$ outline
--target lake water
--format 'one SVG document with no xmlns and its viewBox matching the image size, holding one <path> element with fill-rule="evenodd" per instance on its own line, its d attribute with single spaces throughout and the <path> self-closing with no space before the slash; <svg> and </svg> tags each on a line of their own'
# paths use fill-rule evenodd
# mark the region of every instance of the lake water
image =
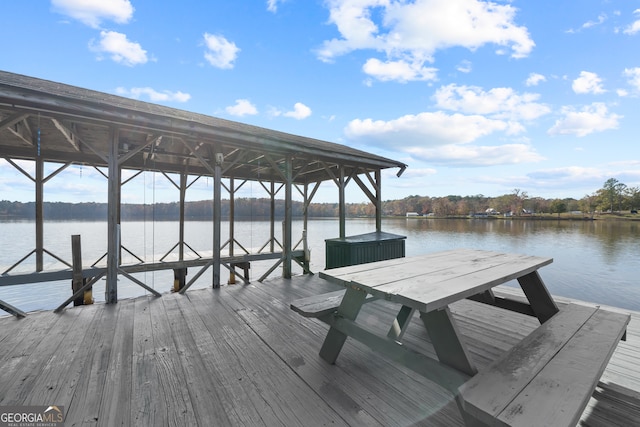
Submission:
<svg viewBox="0 0 640 427">
<path fill-rule="evenodd" d="M 552 294 L 640 311 L 640 285 L 637 280 L 640 272 L 640 223 L 623 221 L 541 221 L 515 220 L 398 218 L 383 220 L 383 231 L 406 236 L 406 256 L 458 248 L 472 248 L 553 257 L 555 262 L 539 271 Z M 90 265 L 107 252 L 107 222 L 45 222 L 45 249 L 68 262 L 71 258 L 71 235 L 82 235 L 82 256 L 85 265 Z M 178 222 L 129 222 L 122 224 L 122 244 L 142 259 L 157 261 L 178 242 Z M 0 287 L 0 299 L 27 311 L 55 308 L 70 296 L 70 282 L 65 281 Z M 0 272 L 4 271 L 35 248 L 34 223 L 27 221 L 0 222 Z M 338 237 L 338 219 L 309 220 L 308 233 L 312 272 L 324 270 L 325 256 L 325 239 Z M 247 249 L 260 249 L 268 240 L 270 226 L 268 221 L 236 222 L 236 240 Z M 212 223 L 193 221 L 185 224 L 186 243 L 197 251 L 212 251 Z M 173 283 L 172 271 L 136 275 L 159 292 L 169 292 Z M 375 231 L 375 222 L 371 219 L 347 220 L 347 236 Z M 145 294 L 140 287 L 120 277 L 118 292 L 120 299 Z M 272 261 L 252 263 L 250 273 L 254 281 L 272 266 Z M 36 268 L 33 254 L 10 273 L 31 272 Z M 45 269 L 58 269 L 66 267 L 52 257 L 45 255 Z M 192 288 L 211 286 L 210 270 L 202 275 Z M 95 301 L 104 301 L 104 280 L 94 286 Z M 294 243 L 301 238 L 303 225 L 301 220 L 293 223 Z M 228 223 L 222 222 L 223 242 L 227 240 Z M 123 262 L 134 262 L 135 258 L 124 252 Z M 222 268 L 221 272 L 224 283 L 228 277 L 226 269 Z M 190 268 L 187 280 L 198 270 Z M 282 270 L 276 269 L 272 275 L 280 275 Z M 294 265 L 294 274 L 302 270 Z M 236 244 L 236 254 L 242 253 Z M 281 236 L 280 230 L 276 228 L 276 235 Z"/>
</svg>

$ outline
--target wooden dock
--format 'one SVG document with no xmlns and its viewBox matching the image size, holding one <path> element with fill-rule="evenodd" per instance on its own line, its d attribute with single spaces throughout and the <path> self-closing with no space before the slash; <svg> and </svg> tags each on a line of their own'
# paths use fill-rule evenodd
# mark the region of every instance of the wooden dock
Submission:
<svg viewBox="0 0 640 427">
<path fill-rule="evenodd" d="M 328 326 L 318 321 L 300 316 L 288 307 L 291 300 L 340 288 L 314 276 L 298 276 L 291 279 L 271 279 L 266 282 L 187 291 L 186 295 L 170 294 L 122 300 L 115 304 L 69 308 L 59 315 L 49 311 L 32 313 L 22 320 L 11 316 L 0 318 L 0 405 L 64 405 L 67 426 L 86 425 L 183 426 L 187 425 L 350 426 L 442 426 L 463 425 L 457 408 L 448 392 L 349 339 L 335 365 L 329 365 L 317 355 Z M 620 343 L 580 423 L 591 426 L 640 425 L 640 313 L 633 312 L 626 342 Z M 480 370 L 536 327 L 536 319 L 469 301 L 461 301 L 451 307 Z M 358 320 L 384 330 L 396 312 L 382 300 L 365 306 Z M 418 318 L 405 334 L 405 344 L 434 355 L 429 339 Z M 385 318 L 371 316 L 371 304 L 382 304 Z M 502 287 L 499 292 L 517 294 L 517 289 Z"/>
</svg>

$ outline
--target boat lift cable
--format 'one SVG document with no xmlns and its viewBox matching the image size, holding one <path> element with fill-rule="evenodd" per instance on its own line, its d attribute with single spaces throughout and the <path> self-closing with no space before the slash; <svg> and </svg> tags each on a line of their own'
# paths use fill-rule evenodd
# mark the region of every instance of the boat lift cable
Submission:
<svg viewBox="0 0 640 427">
<path fill-rule="evenodd" d="M 38 113 L 38 119 L 37 138 L 37 157 L 40 157 L 41 151 L 41 137 L 40 118 L 40 113 Z"/>
</svg>

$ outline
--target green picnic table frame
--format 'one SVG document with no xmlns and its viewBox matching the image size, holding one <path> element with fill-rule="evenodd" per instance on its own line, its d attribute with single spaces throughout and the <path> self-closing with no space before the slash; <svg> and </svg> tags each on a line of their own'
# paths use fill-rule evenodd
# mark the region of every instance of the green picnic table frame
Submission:
<svg viewBox="0 0 640 427">
<path fill-rule="evenodd" d="M 449 308 L 451 303 L 469 298 L 535 316 L 543 323 L 559 311 L 537 271 L 541 267 L 549 264 L 554 260 L 547 258 L 479 250 L 460 249 L 338 268 L 320 272 L 320 277 L 345 287 L 344 296 L 340 299 L 333 296 L 334 305 L 339 299 L 339 304 L 335 310 L 326 310 L 317 317 L 331 326 L 320 350 L 320 356 L 329 363 L 335 363 L 347 338 L 351 337 L 436 382 L 455 394 L 459 386 L 476 374 L 477 370 Z M 376 298 L 398 303 L 399 310 L 385 337 L 356 322 L 363 304 Z M 439 360 L 434 359 L 401 345 L 403 335 L 416 310 L 428 332 Z M 493 295 L 492 288 L 512 280 L 517 280 L 528 299 L 527 303 L 498 298 Z"/>
</svg>

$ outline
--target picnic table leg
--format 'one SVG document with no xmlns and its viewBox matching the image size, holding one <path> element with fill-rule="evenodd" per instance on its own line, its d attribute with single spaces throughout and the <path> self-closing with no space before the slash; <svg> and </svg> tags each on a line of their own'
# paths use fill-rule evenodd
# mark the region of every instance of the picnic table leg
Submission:
<svg viewBox="0 0 640 427">
<path fill-rule="evenodd" d="M 401 340 L 408 326 L 415 309 L 403 305 L 395 319 L 387 335 L 388 337 L 396 340 L 397 341 Z"/>
<path fill-rule="evenodd" d="M 355 320 L 366 298 L 367 294 L 365 291 L 348 287 L 335 316 L 351 320 Z M 331 326 L 320 351 L 320 356 L 329 363 L 334 364 L 348 336 Z"/>
<path fill-rule="evenodd" d="M 548 320 L 559 311 L 557 306 L 537 271 L 535 271 L 517 279 L 530 304 L 535 316 L 538 318 L 541 324 Z"/>
<path fill-rule="evenodd" d="M 464 342 L 460 338 L 460 333 L 448 307 L 426 313 L 420 311 L 420 316 L 428 332 L 439 360 L 448 365 L 471 376 L 475 375 L 477 371 Z"/>
</svg>

